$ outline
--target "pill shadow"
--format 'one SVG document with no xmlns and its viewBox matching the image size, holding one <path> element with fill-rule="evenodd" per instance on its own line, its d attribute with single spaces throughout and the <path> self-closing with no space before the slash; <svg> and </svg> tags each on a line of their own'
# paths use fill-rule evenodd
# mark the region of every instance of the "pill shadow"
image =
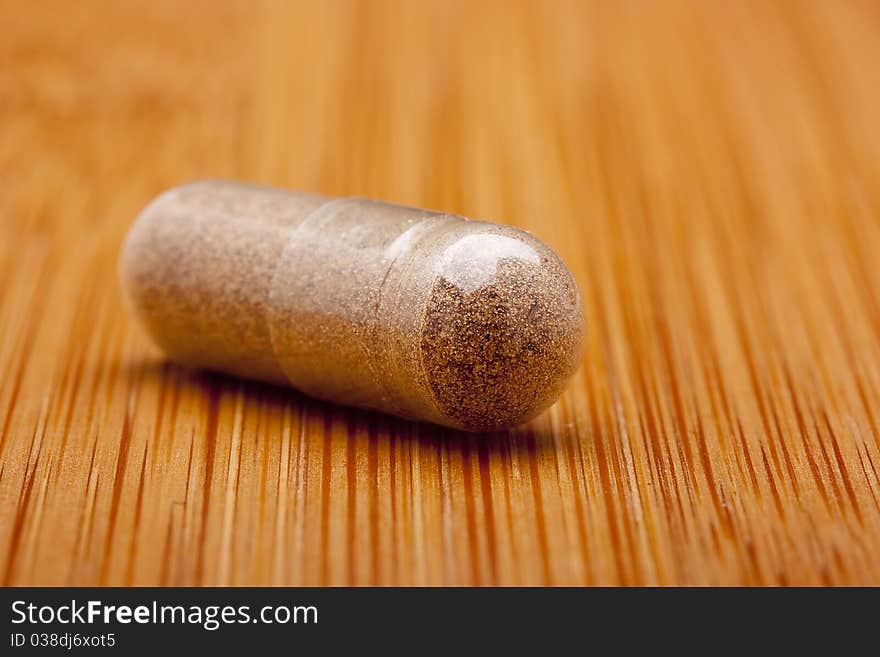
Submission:
<svg viewBox="0 0 880 657">
<path fill-rule="evenodd" d="M 447 450 L 449 454 L 479 452 L 481 460 L 493 456 L 527 458 L 540 457 L 554 448 L 551 436 L 529 424 L 507 431 L 480 433 L 465 432 L 428 423 L 412 421 L 377 412 L 333 404 L 312 398 L 293 388 L 240 378 L 214 372 L 191 369 L 166 360 L 153 359 L 133 362 L 124 367 L 124 375 L 139 388 L 152 389 L 156 392 L 173 390 L 178 399 L 204 399 L 202 408 L 216 416 L 222 403 L 230 403 L 241 395 L 246 413 L 251 409 L 261 409 L 267 413 L 279 415 L 287 413 L 319 431 L 322 426 L 325 440 L 330 436 L 330 427 L 345 426 L 351 437 L 366 434 L 372 437 L 379 435 L 388 436 L 405 446 L 416 441 L 422 449 Z M 273 432 L 260 439 L 280 440 L 280 432 Z"/>
</svg>

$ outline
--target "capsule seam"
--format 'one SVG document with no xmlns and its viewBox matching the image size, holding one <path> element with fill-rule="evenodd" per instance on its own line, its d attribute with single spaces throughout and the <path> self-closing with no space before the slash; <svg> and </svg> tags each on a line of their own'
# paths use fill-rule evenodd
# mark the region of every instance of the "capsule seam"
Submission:
<svg viewBox="0 0 880 657">
<path fill-rule="evenodd" d="M 264 318 L 268 331 L 273 356 L 277 365 L 289 383 L 295 387 L 299 386 L 290 376 L 283 364 L 284 360 L 278 348 L 275 324 L 269 315 L 270 310 L 274 307 L 273 298 L 278 282 L 280 268 L 286 252 L 297 235 L 309 221 L 313 219 L 316 214 L 323 211 L 328 207 L 342 204 L 352 199 L 345 197 L 331 199 L 315 208 L 305 216 L 303 220 L 291 231 L 279 253 L 274 265 L 272 274 L 266 296 L 266 302 L 264 312 Z"/>
</svg>

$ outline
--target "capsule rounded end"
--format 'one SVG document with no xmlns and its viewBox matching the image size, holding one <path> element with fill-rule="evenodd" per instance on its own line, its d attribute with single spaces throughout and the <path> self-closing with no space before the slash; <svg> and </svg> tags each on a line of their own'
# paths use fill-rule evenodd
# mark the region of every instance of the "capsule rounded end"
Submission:
<svg viewBox="0 0 880 657">
<path fill-rule="evenodd" d="M 486 432 L 506 429 L 529 420 L 552 404 L 580 363 L 585 327 L 581 298 L 575 280 L 560 258 L 544 243 L 518 228 L 469 221 L 466 230 L 445 249 L 428 299 L 421 335 L 422 363 L 436 403 L 451 425 L 470 431 Z"/>
</svg>

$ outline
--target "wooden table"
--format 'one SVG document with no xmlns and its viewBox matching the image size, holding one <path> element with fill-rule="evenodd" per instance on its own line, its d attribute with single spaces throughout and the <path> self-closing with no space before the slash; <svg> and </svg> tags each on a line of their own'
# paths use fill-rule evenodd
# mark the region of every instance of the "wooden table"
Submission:
<svg viewBox="0 0 880 657">
<path fill-rule="evenodd" d="M 12 585 L 372 584 L 880 584 L 880 6 L 875 2 L 397 2 L 2 2 L 0 26 L 0 578 Z M 583 366 L 557 405 L 530 424 L 501 437 L 472 436 L 319 403 L 290 390 L 188 371 L 164 361 L 123 307 L 115 270 L 121 239 L 140 207 L 165 187 L 200 177 L 237 178 L 333 195 L 364 195 L 516 224 L 545 239 L 567 260 L 581 285 L 590 329 Z"/>
</svg>

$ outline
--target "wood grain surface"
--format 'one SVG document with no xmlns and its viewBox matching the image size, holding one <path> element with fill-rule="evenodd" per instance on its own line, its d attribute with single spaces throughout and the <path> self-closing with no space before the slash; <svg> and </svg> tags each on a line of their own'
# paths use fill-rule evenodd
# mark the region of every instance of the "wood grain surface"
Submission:
<svg viewBox="0 0 880 657">
<path fill-rule="evenodd" d="M 10 585 L 679 584 L 880 584 L 880 3 L 855 1 L 434 2 L 365 0 L 360 2 L 1 2 L 0 7 L 0 582 Z M 119 247 L 131 220 L 150 198 L 168 186 L 203 177 L 235 178 L 333 195 L 364 195 L 512 223 L 551 243 L 575 272 L 584 297 L 590 332 L 582 367 L 557 405 L 526 427 L 501 435 L 468 435 L 315 402 L 293 391 L 185 370 L 163 360 L 123 307 L 115 270 Z"/>
</svg>

